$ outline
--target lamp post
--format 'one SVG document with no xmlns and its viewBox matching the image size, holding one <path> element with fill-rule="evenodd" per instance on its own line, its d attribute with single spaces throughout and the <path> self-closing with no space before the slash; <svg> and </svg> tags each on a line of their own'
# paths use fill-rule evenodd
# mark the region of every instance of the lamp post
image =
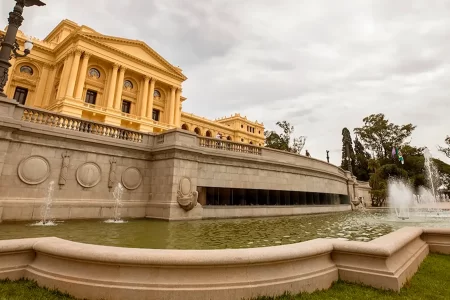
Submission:
<svg viewBox="0 0 450 300">
<path fill-rule="evenodd" d="M 16 4 L 12 12 L 9 13 L 8 26 L 5 36 L 0 37 L 1 46 L 0 53 L 0 97 L 5 97 L 4 88 L 8 79 L 8 71 L 11 66 L 10 60 L 13 56 L 17 58 L 27 56 L 31 51 L 33 44 L 30 40 L 25 42 L 23 54 L 19 53 L 20 49 L 19 45 L 16 39 L 17 32 L 24 19 L 22 15 L 24 7 L 38 6 L 42 6 L 46 4 L 38 0 L 15 0 Z"/>
<path fill-rule="evenodd" d="M 329 154 L 329 150 L 326 150 L 327 155 L 326 159 L 327 157 L 327 161 L 329 164 L 329 157 L 330 159 Z"/>
</svg>

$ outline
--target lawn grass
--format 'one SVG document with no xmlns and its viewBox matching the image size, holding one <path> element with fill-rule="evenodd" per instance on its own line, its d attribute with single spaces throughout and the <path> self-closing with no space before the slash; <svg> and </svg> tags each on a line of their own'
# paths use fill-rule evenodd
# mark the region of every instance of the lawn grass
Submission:
<svg viewBox="0 0 450 300">
<path fill-rule="evenodd" d="M 450 256 L 446 255 L 430 254 L 424 261 L 415 275 L 404 287 L 399 293 L 391 291 L 384 291 L 373 288 L 345 282 L 339 281 L 334 284 L 331 289 L 310 294 L 288 295 L 288 294 L 278 297 L 260 297 L 255 300 L 354 300 L 365 299 L 388 300 L 423 300 L 427 299 L 440 300 L 450 300 Z"/>
<path fill-rule="evenodd" d="M 288 294 L 278 297 L 260 297 L 255 300 L 357 300 L 361 299 L 394 300 L 423 300 L 427 299 L 440 300 L 446 300 L 450 299 L 450 256 L 446 255 L 430 254 L 422 264 L 419 270 L 409 283 L 402 289 L 400 293 L 379 290 L 369 287 L 339 281 L 335 283 L 331 289 L 324 291 L 320 291 L 310 294 L 288 295 Z M 0 281 L 0 300 L 77 300 L 66 294 L 44 288 L 40 288 L 35 282 L 25 280 L 13 281 Z"/>
</svg>

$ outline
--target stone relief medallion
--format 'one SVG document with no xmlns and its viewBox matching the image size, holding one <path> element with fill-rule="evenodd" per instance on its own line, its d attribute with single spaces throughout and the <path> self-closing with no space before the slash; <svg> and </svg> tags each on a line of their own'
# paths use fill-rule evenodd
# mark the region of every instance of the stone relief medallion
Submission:
<svg viewBox="0 0 450 300">
<path fill-rule="evenodd" d="M 76 174 L 76 178 L 78 182 L 82 187 L 89 188 L 96 186 L 100 181 L 101 179 L 101 170 L 99 166 L 95 163 L 91 162 L 87 162 L 82 165 L 77 169 Z"/>
<path fill-rule="evenodd" d="M 18 175 L 21 180 L 25 183 L 31 185 L 36 185 L 41 183 L 45 181 L 49 177 L 50 173 L 50 165 L 47 159 L 41 156 L 31 156 L 21 161 L 18 167 Z"/>
<path fill-rule="evenodd" d="M 182 177 L 179 183 L 179 188 L 177 194 L 177 201 L 181 208 L 182 208 L 186 211 L 190 211 L 191 210 L 197 205 L 198 193 L 197 191 L 192 191 L 192 189 L 191 180 L 186 177 Z"/>
<path fill-rule="evenodd" d="M 128 167 L 122 174 L 122 183 L 125 188 L 129 190 L 133 190 L 137 189 L 140 185 L 142 181 L 142 177 L 141 173 L 138 168 L 132 167 Z"/>
</svg>

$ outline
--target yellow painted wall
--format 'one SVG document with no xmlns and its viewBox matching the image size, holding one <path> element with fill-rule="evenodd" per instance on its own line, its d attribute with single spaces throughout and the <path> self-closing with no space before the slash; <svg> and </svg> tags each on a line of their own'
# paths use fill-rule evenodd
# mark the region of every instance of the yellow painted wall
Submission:
<svg viewBox="0 0 450 300">
<path fill-rule="evenodd" d="M 227 139 L 237 142 L 251 143 L 255 145 L 264 145 L 264 124 L 250 121 L 238 114 L 230 117 L 217 120 L 211 120 L 181 111 L 182 102 L 186 100 L 182 93 L 182 84 L 187 78 L 179 67 L 173 66 L 143 42 L 116 37 L 105 36 L 86 26 L 80 26 L 69 20 L 64 20 L 55 27 L 43 41 L 33 38 L 34 48 L 28 57 L 13 60 L 5 90 L 9 98 L 14 98 L 17 87 L 28 89 L 25 106 L 42 108 L 71 116 L 147 132 L 159 132 L 173 128 L 182 128 L 191 131 L 197 130 L 203 136 L 209 134 L 214 138 L 219 131 Z M 86 103 L 88 90 L 96 93 L 95 105 Z M 131 103 L 130 114 L 122 112 L 123 100 Z M 26 39 L 25 35 L 19 31 L 17 39 L 22 48 Z M 154 109 L 159 110 L 159 121 L 152 118 Z M 248 131 L 249 127 L 254 128 L 254 132 Z M 33 72 L 26 72 L 30 67 Z"/>
</svg>

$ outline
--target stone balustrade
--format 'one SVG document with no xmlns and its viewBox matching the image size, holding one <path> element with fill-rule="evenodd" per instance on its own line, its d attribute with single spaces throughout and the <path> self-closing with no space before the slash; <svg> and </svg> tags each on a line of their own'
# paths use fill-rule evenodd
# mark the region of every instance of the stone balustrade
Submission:
<svg viewBox="0 0 450 300">
<path fill-rule="evenodd" d="M 122 128 L 86 120 L 76 118 L 47 111 L 34 108 L 24 108 L 21 120 L 27 122 L 50 126 L 70 130 L 99 135 L 122 140 L 130 141 L 138 143 L 142 143 L 143 139 L 143 134 L 139 132 Z"/>
<path fill-rule="evenodd" d="M 198 137 L 200 147 L 203 147 L 216 149 L 229 151 L 242 153 L 256 155 L 261 155 L 262 151 L 261 152 L 261 147 L 241 143 L 233 142 L 225 140 L 205 137 Z"/>
</svg>

